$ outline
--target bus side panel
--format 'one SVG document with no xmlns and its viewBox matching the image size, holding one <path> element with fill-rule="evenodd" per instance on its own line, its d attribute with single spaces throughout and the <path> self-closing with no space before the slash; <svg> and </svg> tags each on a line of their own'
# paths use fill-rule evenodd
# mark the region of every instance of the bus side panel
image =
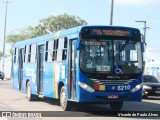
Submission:
<svg viewBox="0 0 160 120">
<path fill-rule="evenodd" d="M 54 98 L 54 63 L 50 62 L 46 63 L 44 63 L 43 78 L 43 94 L 44 96 Z"/>
<path fill-rule="evenodd" d="M 45 68 L 44 66 L 43 82 L 43 95 L 47 97 L 56 98 L 58 98 L 58 86 L 60 82 L 64 82 L 63 83 L 66 87 L 66 81 L 68 76 L 67 75 L 67 71 L 68 69 L 66 67 L 66 63 L 64 62 L 58 62 L 60 63 L 55 62 L 53 63 L 44 63 Z"/>
<path fill-rule="evenodd" d="M 32 94 L 37 94 L 37 83 L 36 79 L 37 71 L 37 65 L 35 64 L 24 64 L 24 68 L 23 79 L 23 86 L 25 93 L 26 91 L 26 82 L 29 80 L 31 86 L 31 90 Z"/>
<path fill-rule="evenodd" d="M 56 63 L 55 61 L 55 63 L 54 66 L 55 64 L 54 71 L 54 80 L 53 78 L 54 84 L 54 98 L 58 98 L 59 97 L 58 94 L 58 88 L 61 81 L 67 89 L 67 82 L 68 74 L 67 70 L 68 70 L 66 63 L 67 62 L 60 62 Z M 68 92 L 66 93 L 67 95 L 65 96 L 68 96 Z"/>
<path fill-rule="evenodd" d="M 18 64 L 14 64 L 13 67 L 13 87 L 17 90 L 19 90 L 19 86 L 18 75 L 18 70 L 19 72 L 18 68 Z"/>
</svg>

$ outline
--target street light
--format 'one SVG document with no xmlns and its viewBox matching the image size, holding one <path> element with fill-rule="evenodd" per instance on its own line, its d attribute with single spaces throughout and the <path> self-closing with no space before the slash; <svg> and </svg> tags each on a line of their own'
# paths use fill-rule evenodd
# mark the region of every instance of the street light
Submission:
<svg viewBox="0 0 160 120">
<path fill-rule="evenodd" d="M 113 8 L 114 0 L 112 0 L 111 3 L 111 7 L 110 20 L 110 25 L 112 25 L 113 21 Z"/>
<path fill-rule="evenodd" d="M 4 72 L 4 64 L 5 50 L 5 41 L 6 33 L 6 29 L 7 15 L 7 4 L 11 2 L 7 1 L 3 1 L 1 2 L 5 3 L 6 7 L 5 12 L 5 19 L 4 32 L 4 36 L 3 49 L 3 59 L 2 68 L 2 72 Z"/>
<path fill-rule="evenodd" d="M 144 39 L 143 37 L 144 40 L 145 45 L 146 43 L 146 29 L 150 28 L 148 27 L 146 27 L 146 20 L 137 20 L 134 22 L 143 22 L 144 24 L 144 29 L 143 27 L 144 31 Z"/>
</svg>

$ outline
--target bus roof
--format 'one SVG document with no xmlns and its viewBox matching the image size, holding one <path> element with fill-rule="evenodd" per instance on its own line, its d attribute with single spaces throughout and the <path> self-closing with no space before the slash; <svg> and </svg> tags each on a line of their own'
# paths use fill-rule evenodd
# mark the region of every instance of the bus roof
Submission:
<svg viewBox="0 0 160 120">
<path fill-rule="evenodd" d="M 14 46 L 16 47 L 19 46 L 28 44 L 33 43 L 37 43 L 42 41 L 51 39 L 55 39 L 65 36 L 71 35 L 75 37 L 75 38 L 79 36 L 79 34 L 78 34 L 80 30 L 82 27 L 83 26 L 80 26 L 76 27 L 68 29 L 55 32 L 51 33 L 52 34 L 48 34 L 41 36 L 37 37 L 23 40 L 16 42 Z"/>
<path fill-rule="evenodd" d="M 46 39 L 46 41 L 50 39 L 56 39 L 67 36 L 68 37 L 69 35 L 69 40 L 71 37 L 71 39 L 75 38 L 79 38 L 79 33 L 80 33 L 82 29 L 89 28 L 98 28 L 102 29 L 100 28 L 105 29 L 103 28 L 112 29 L 123 30 L 138 31 L 140 33 L 139 29 L 130 27 L 118 26 L 99 26 L 95 25 L 97 26 L 79 26 L 71 28 L 64 30 L 63 30 L 49 34 L 33 38 L 27 39 L 20 41 L 16 42 L 14 46 L 17 47 L 18 45 L 18 47 L 22 45 L 22 46 L 27 44 L 34 43 L 42 42 L 43 40 L 43 43 Z"/>
</svg>

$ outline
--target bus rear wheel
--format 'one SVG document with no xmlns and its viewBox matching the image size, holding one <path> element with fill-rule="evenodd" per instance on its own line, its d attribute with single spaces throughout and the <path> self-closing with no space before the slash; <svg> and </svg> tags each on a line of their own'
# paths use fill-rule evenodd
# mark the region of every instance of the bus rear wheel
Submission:
<svg viewBox="0 0 160 120">
<path fill-rule="evenodd" d="M 31 94 L 31 89 L 30 82 L 27 82 L 27 84 L 26 88 L 27 88 L 26 92 L 26 96 L 28 100 L 29 101 L 33 101 L 34 100 L 34 96 L 35 95 Z"/>
<path fill-rule="evenodd" d="M 67 111 L 71 110 L 71 104 L 68 100 L 67 102 L 66 94 L 66 90 L 64 86 L 63 85 L 60 91 L 60 104 L 61 108 L 65 111 Z"/>
<path fill-rule="evenodd" d="M 121 109 L 123 105 L 123 102 L 122 101 L 120 102 L 111 102 L 110 105 L 111 110 L 116 111 L 122 110 Z"/>
</svg>

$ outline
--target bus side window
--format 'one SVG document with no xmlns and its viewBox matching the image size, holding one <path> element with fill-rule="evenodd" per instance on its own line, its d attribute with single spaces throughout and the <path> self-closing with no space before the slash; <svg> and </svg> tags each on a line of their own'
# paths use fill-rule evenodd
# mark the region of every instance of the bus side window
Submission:
<svg viewBox="0 0 160 120">
<path fill-rule="evenodd" d="M 46 54 L 45 58 L 47 59 L 45 59 L 47 62 L 51 62 L 55 60 L 51 57 L 53 57 L 53 53 L 54 41 L 52 40 L 50 40 L 46 42 Z"/>
<path fill-rule="evenodd" d="M 24 54 L 24 63 L 26 63 L 26 47 L 25 45 Z"/>
<path fill-rule="evenodd" d="M 62 56 L 62 60 L 66 60 L 67 54 L 67 45 L 68 41 L 66 36 L 64 39 L 64 47 Z"/>
<path fill-rule="evenodd" d="M 59 42 L 59 39 L 56 39 L 55 42 L 55 60 L 59 60 L 58 58 L 59 54 L 58 56 L 58 51 L 59 47 L 58 49 Z"/>
<path fill-rule="evenodd" d="M 54 42 L 53 46 L 53 50 L 52 61 L 55 61 L 56 59 L 56 49 L 57 41 L 56 40 L 52 41 Z"/>
<path fill-rule="evenodd" d="M 58 40 L 58 44 L 57 57 L 57 61 L 59 61 L 66 60 L 67 54 L 67 38 L 61 38 Z"/>
<path fill-rule="evenodd" d="M 14 63 L 17 64 L 18 60 L 18 48 L 15 48 L 14 51 Z"/>
<path fill-rule="evenodd" d="M 30 50 L 31 50 L 30 55 L 30 61 L 31 63 L 35 63 L 37 58 L 36 59 L 36 55 L 37 49 L 36 50 L 37 45 L 36 44 L 32 44 Z"/>
<path fill-rule="evenodd" d="M 64 39 L 64 48 L 68 49 L 67 48 L 68 40 L 66 36 Z"/>
<path fill-rule="evenodd" d="M 24 62 L 24 63 L 28 63 L 28 59 L 29 49 L 29 45 L 27 45 L 26 44 L 25 49 Z"/>
<path fill-rule="evenodd" d="M 28 63 L 32 62 L 31 61 L 31 45 L 29 45 L 29 49 L 28 58 Z"/>
<path fill-rule="evenodd" d="M 67 54 L 67 50 L 63 50 L 62 56 L 62 60 L 66 60 Z"/>
<path fill-rule="evenodd" d="M 45 57 L 45 61 L 48 61 L 48 40 L 46 43 L 46 48 Z"/>
</svg>

